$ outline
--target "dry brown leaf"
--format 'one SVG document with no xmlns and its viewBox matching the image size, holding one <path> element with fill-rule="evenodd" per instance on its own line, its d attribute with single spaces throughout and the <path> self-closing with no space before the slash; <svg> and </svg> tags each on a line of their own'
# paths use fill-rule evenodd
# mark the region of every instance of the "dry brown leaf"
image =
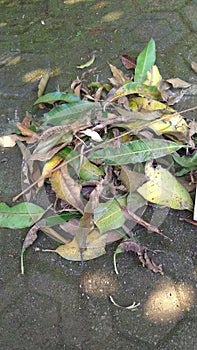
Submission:
<svg viewBox="0 0 197 350">
<path fill-rule="evenodd" d="M 78 228 L 79 224 L 79 219 L 75 218 L 70 220 L 66 222 L 65 222 L 62 224 L 60 226 L 61 229 L 70 234 L 71 234 L 74 238 L 77 233 Z"/>
<path fill-rule="evenodd" d="M 57 146 L 56 146 L 51 150 L 44 154 L 42 154 L 36 153 L 31 155 L 30 159 L 33 160 L 45 161 L 49 160 L 57 153 L 67 145 L 67 142 L 61 144 Z"/>
<path fill-rule="evenodd" d="M 133 251 L 138 257 L 143 266 L 145 266 L 150 270 L 156 273 L 160 273 L 162 276 L 163 274 L 162 266 L 160 265 L 156 265 L 153 260 L 149 258 L 147 252 L 147 248 L 141 245 L 136 242 L 131 238 L 132 239 L 126 240 L 124 241 L 119 244 L 117 249 L 120 249 L 122 253 L 123 252 Z"/>
<path fill-rule="evenodd" d="M 191 121 L 188 126 L 189 126 L 189 133 L 188 137 L 189 139 L 189 144 L 193 150 L 194 148 L 195 150 L 196 145 L 195 144 L 195 139 L 194 141 L 193 137 L 197 131 L 197 123 L 195 121 Z"/>
<path fill-rule="evenodd" d="M 135 221 L 136 222 L 140 225 L 144 227 L 149 231 L 155 232 L 155 233 L 159 234 L 165 238 L 170 239 L 165 235 L 156 227 L 147 222 L 140 217 L 134 213 L 130 211 L 124 206 L 117 202 L 122 210 L 124 215 L 126 219 Z"/>
<path fill-rule="evenodd" d="M 135 59 L 130 56 L 126 54 L 125 54 L 121 56 L 121 60 L 123 65 L 124 65 L 126 69 L 134 69 L 136 66 L 136 59 Z"/>
<path fill-rule="evenodd" d="M 130 170 L 128 166 L 122 165 L 121 168 L 121 170 L 119 178 L 126 188 L 129 193 L 132 192 L 136 191 L 138 187 L 142 185 L 146 180 L 146 178 L 144 174 L 134 171 Z"/>
<path fill-rule="evenodd" d="M 169 82 L 168 83 L 172 84 L 173 88 L 188 88 L 192 85 L 191 84 L 179 78 L 172 78 L 165 81 Z"/>
<path fill-rule="evenodd" d="M 27 136 L 26 137 L 25 141 L 28 143 L 34 143 L 40 139 L 40 137 L 37 133 L 30 129 L 22 123 L 17 123 L 17 127 L 21 132 L 23 136 Z"/>
<path fill-rule="evenodd" d="M 191 62 L 191 66 L 195 73 L 197 73 L 197 63 L 193 61 Z"/>
<path fill-rule="evenodd" d="M 19 138 L 19 136 L 15 134 L 10 134 L 12 135 L 7 135 L 0 137 L 0 147 L 9 148 L 10 146 L 10 148 L 15 146 L 16 144 L 16 142 Z"/>
<path fill-rule="evenodd" d="M 42 96 L 45 90 L 49 80 L 50 76 L 50 72 L 47 72 L 41 79 L 38 86 L 38 98 Z"/>
<path fill-rule="evenodd" d="M 109 79 L 112 84 L 117 87 L 121 86 L 126 80 L 127 82 L 127 79 L 123 72 L 119 69 L 113 65 L 111 64 L 109 64 L 111 70 L 113 75 L 113 76 L 114 77 Z"/>
<path fill-rule="evenodd" d="M 90 197 L 84 209 L 84 213 L 81 219 L 80 220 L 78 229 L 77 233 L 75 237 L 79 247 L 80 251 L 83 252 L 86 247 L 86 240 L 89 234 L 94 228 L 94 223 L 93 218 L 94 214 L 94 210 L 98 207 L 99 203 L 99 197 L 103 190 L 103 182 L 102 180 L 90 194 Z"/>
</svg>

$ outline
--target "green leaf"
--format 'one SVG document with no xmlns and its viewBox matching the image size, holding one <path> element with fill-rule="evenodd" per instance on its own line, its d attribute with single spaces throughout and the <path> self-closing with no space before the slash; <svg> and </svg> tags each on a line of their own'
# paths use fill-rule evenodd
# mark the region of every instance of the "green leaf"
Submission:
<svg viewBox="0 0 197 350">
<path fill-rule="evenodd" d="M 103 170 L 98 168 L 95 164 L 91 163 L 85 156 L 83 159 L 83 160 L 79 173 L 80 179 L 84 180 L 85 181 L 95 180 L 99 180 L 100 176 L 102 176 L 104 175 L 104 171 Z"/>
<path fill-rule="evenodd" d="M 79 101 L 79 102 L 64 104 L 52 109 L 50 112 L 44 114 L 44 121 L 43 125 L 51 124 L 54 125 L 63 125 L 70 124 L 76 121 L 78 121 L 81 123 L 85 122 L 88 118 L 92 116 L 91 114 L 95 114 L 96 110 L 100 109 L 101 108 L 99 103 L 95 103 L 86 101 Z"/>
<path fill-rule="evenodd" d="M 124 224 L 125 220 L 124 214 L 123 213 L 119 205 L 116 200 L 112 199 L 113 200 L 109 200 L 105 203 L 100 203 L 98 207 L 98 208 L 95 209 L 94 214 L 94 222 L 97 227 L 98 227 L 101 234 L 105 233 L 105 232 L 119 228 Z M 126 205 L 126 199 L 120 199 L 119 197 L 118 202 L 123 205 Z"/>
<path fill-rule="evenodd" d="M 82 214 L 78 213 L 66 212 L 68 213 L 63 213 L 54 215 L 46 218 L 46 225 L 50 227 L 57 225 L 62 224 L 67 221 L 74 218 L 80 218 Z"/>
<path fill-rule="evenodd" d="M 99 159 L 103 159 L 107 164 L 112 165 L 119 165 L 132 163 L 133 164 L 137 163 L 146 162 L 147 160 L 165 156 L 174 152 L 183 147 L 182 145 L 178 145 L 177 143 L 169 141 L 158 139 L 153 139 L 149 140 L 143 139 L 145 140 L 140 140 L 124 143 L 117 149 L 110 147 L 106 148 L 93 152 L 90 157 L 92 160 Z"/>
<path fill-rule="evenodd" d="M 144 49 L 139 55 L 137 59 L 137 64 L 136 64 L 134 80 L 136 82 L 143 82 L 145 81 L 147 77 L 147 73 L 155 63 L 156 58 L 156 54 L 155 43 L 153 39 L 152 38 Z"/>
<path fill-rule="evenodd" d="M 192 157 L 184 156 L 173 155 L 173 158 L 176 164 L 175 165 L 176 168 L 177 164 L 182 167 L 182 169 L 174 174 L 177 176 L 182 176 L 193 170 L 196 170 L 197 168 L 197 151 Z"/>
<path fill-rule="evenodd" d="M 39 206 L 32 203 L 27 202 L 23 202 L 12 207 L 10 207 L 4 203 L 0 203 L 0 227 L 8 228 L 13 229 L 19 229 L 29 227 L 31 226 L 38 221 L 42 217 L 45 212 L 45 210 Z"/>
<path fill-rule="evenodd" d="M 41 103 L 45 103 L 52 104 L 58 101 L 63 101 L 68 103 L 72 103 L 80 101 L 80 98 L 77 96 L 71 93 L 68 93 L 68 94 L 57 91 L 56 92 L 52 92 L 44 95 L 38 98 L 34 103 L 34 105 Z"/>
<path fill-rule="evenodd" d="M 192 168 L 192 171 L 195 167 L 197 170 L 197 151 L 192 157 L 184 156 L 181 157 L 177 155 L 173 155 L 173 158 L 177 164 L 178 164 L 182 167 L 187 168 Z"/>
</svg>

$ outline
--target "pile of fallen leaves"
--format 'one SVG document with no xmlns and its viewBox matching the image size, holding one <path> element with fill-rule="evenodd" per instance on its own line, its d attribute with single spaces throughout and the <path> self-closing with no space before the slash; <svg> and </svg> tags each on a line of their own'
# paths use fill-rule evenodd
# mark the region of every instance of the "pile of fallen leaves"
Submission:
<svg viewBox="0 0 197 350">
<path fill-rule="evenodd" d="M 136 60 L 125 54 L 121 58 L 126 73 L 110 64 L 112 75 L 107 84 L 98 81 L 86 84 L 86 77 L 93 69 L 89 69 L 73 82 L 67 92 L 56 91 L 44 94 L 49 75 L 42 78 L 39 85 L 38 98 L 33 104 L 45 112 L 39 120 L 27 115 L 22 122 L 17 124 L 18 133 L 1 137 L 0 144 L 4 147 L 18 145 L 23 155 L 22 170 L 22 192 L 14 198 L 14 202 L 23 195 L 25 201 L 10 207 L 4 203 L 0 203 L 0 226 L 12 229 L 30 227 L 23 244 L 21 256 L 21 269 L 24 274 L 23 257 L 24 251 L 36 240 L 38 231 L 42 231 L 61 243 L 54 251 L 67 260 L 83 261 L 96 258 L 106 253 L 106 244 L 121 240 L 114 255 L 114 265 L 117 273 L 115 257 L 117 253 L 132 251 L 137 254 L 141 263 L 154 272 L 163 273 L 161 265 L 157 265 L 147 256 L 148 249 L 137 242 L 132 230 L 136 223 L 157 234 L 161 235 L 161 239 L 167 239 L 166 235 L 154 224 L 146 222 L 141 216 L 150 203 L 157 208 L 169 208 L 193 212 L 194 204 L 190 192 L 194 192 L 197 175 L 196 126 L 194 121 L 189 121 L 171 107 L 181 99 L 185 90 L 189 88 L 190 84 L 178 78 L 163 80 L 156 64 L 155 43 L 152 38 Z M 93 63 L 94 59 L 77 68 L 84 68 Z M 194 62 L 192 68 L 197 69 Z"/>
</svg>

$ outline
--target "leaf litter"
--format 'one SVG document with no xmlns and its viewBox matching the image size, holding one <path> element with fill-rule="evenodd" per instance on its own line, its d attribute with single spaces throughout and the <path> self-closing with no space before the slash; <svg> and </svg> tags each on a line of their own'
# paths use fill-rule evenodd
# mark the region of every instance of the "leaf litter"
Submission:
<svg viewBox="0 0 197 350">
<path fill-rule="evenodd" d="M 56 252 L 63 258 L 74 261 L 83 261 L 93 259 L 105 254 L 107 244 L 120 241 L 114 254 L 114 269 L 117 274 L 116 254 L 130 251 L 137 255 L 141 264 L 155 273 L 164 274 L 161 264 L 157 265 L 148 255 L 148 249 L 133 239 L 129 226 L 141 225 L 147 230 L 160 235 L 162 239 L 169 239 L 161 230 L 138 215 L 138 210 L 152 205 L 193 212 L 194 205 L 191 193 L 181 183 L 191 182 L 197 169 L 196 150 L 197 137 L 196 130 L 196 122 L 188 120 L 171 107 L 182 98 L 182 95 L 192 85 L 178 78 L 163 80 L 156 63 L 156 52 L 155 43 L 152 38 L 136 59 L 126 53 L 120 57 L 125 71 L 109 63 L 112 76 L 107 83 L 97 81 L 86 84 L 87 76 L 96 69 L 90 68 L 82 74 L 81 78 L 77 77 L 66 91 L 55 91 L 44 94 L 51 73 L 41 79 L 38 88 L 38 97 L 33 107 L 44 111 L 42 118 L 38 120 L 28 115 L 17 126 L 17 133 L 10 135 L 5 135 L 0 138 L 0 146 L 5 147 L 14 147 L 17 143 L 23 154 L 22 176 L 24 180 L 23 189 L 13 200 L 15 201 L 24 195 L 28 200 L 10 208 L 4 203 L 0 203 L 0 226 L 15 229 L 23 227 L 31 227 L 23 244 L 21 255 L 21 272 L 24 273 L 24 264 L 23 259 L 25 250 L 36 241 L 40 229 L 61 244 L 54 250 L 42 250 Z M 50 201 L 51 205 L 48 211 L 38 205 L 38 199 L 44 188 Z M 90 60 L 77 68 L 85 69 L 94 63 L 95 55 Z M 111 301 L 116 307 L 121 307 L 111 297 Z M 133 304 L 126 309 L 134 309 L 139 305 Z M 190 223 L 196 225 L 196 220 L 188 219 Z M 196 72 L 196 63 L 192 62 L 192 67 Z"/>
</svg>

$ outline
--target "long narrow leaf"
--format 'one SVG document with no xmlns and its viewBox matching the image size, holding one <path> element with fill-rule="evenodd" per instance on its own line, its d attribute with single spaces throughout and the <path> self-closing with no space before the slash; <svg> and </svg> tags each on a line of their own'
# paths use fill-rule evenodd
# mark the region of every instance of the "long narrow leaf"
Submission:
<svg viewBox="0 0 197 350">
<path fill-rule="evenodd" d="M 105 148 L 101 150 L 95 151 L 91 156 L 91 160 L 99 159 L 103 159 L 107 164 L 114 165 L 119 165 L 132 163 L 132 164 L 144 162 L 150 159 L 154 159 L 156 158 L 165 156 L 174 152 L 183 147 L 183 145 L 180 145 L 174 142 L 164 140 L 156 139 L 150 140 L 140 140 L 124 143 L 117 149 L 115 149 L 112 147 Z"/>
<path fill-rule="evenodd" d="M 137 59 L 137 64 L 136 64 L 134 81 L 137 82 L 143 82 L 145 81 L 147 77 L 147 73 L 155 63 L 156 58 L 155 47 L 155 42 L 152 38 L 144 49 L 139 55 Z"/>
<path fill-rule="evenodd" d="M 63 104 L 55 108 L 54 108 L 49 112 L 44 114 L 44 125 L 50 124 L 55 125 L 64 125 L 73 123 L 76 121 L 84 122 L 87 120 L 88 116 L 92 116 L 91 113 L 94 115 L 95 111 L 101 108 L 99 103 L 95 103 L 86 101 L 79 101 L 79 102 Z"/>
<path fill-rule="evenodd" d="M 58 101 L 63 101 L 69 103 L 76 102 L 80 101 L 80 98 L 77 96 L 71 93 L 68 93 L 68 94 L 57 91 L 56 92 L 52 92 L 44 95 L 38 98 L 34 103 L 34 105 L 41 103 L 45 103 L 52 104 Z"/>
</svg>

